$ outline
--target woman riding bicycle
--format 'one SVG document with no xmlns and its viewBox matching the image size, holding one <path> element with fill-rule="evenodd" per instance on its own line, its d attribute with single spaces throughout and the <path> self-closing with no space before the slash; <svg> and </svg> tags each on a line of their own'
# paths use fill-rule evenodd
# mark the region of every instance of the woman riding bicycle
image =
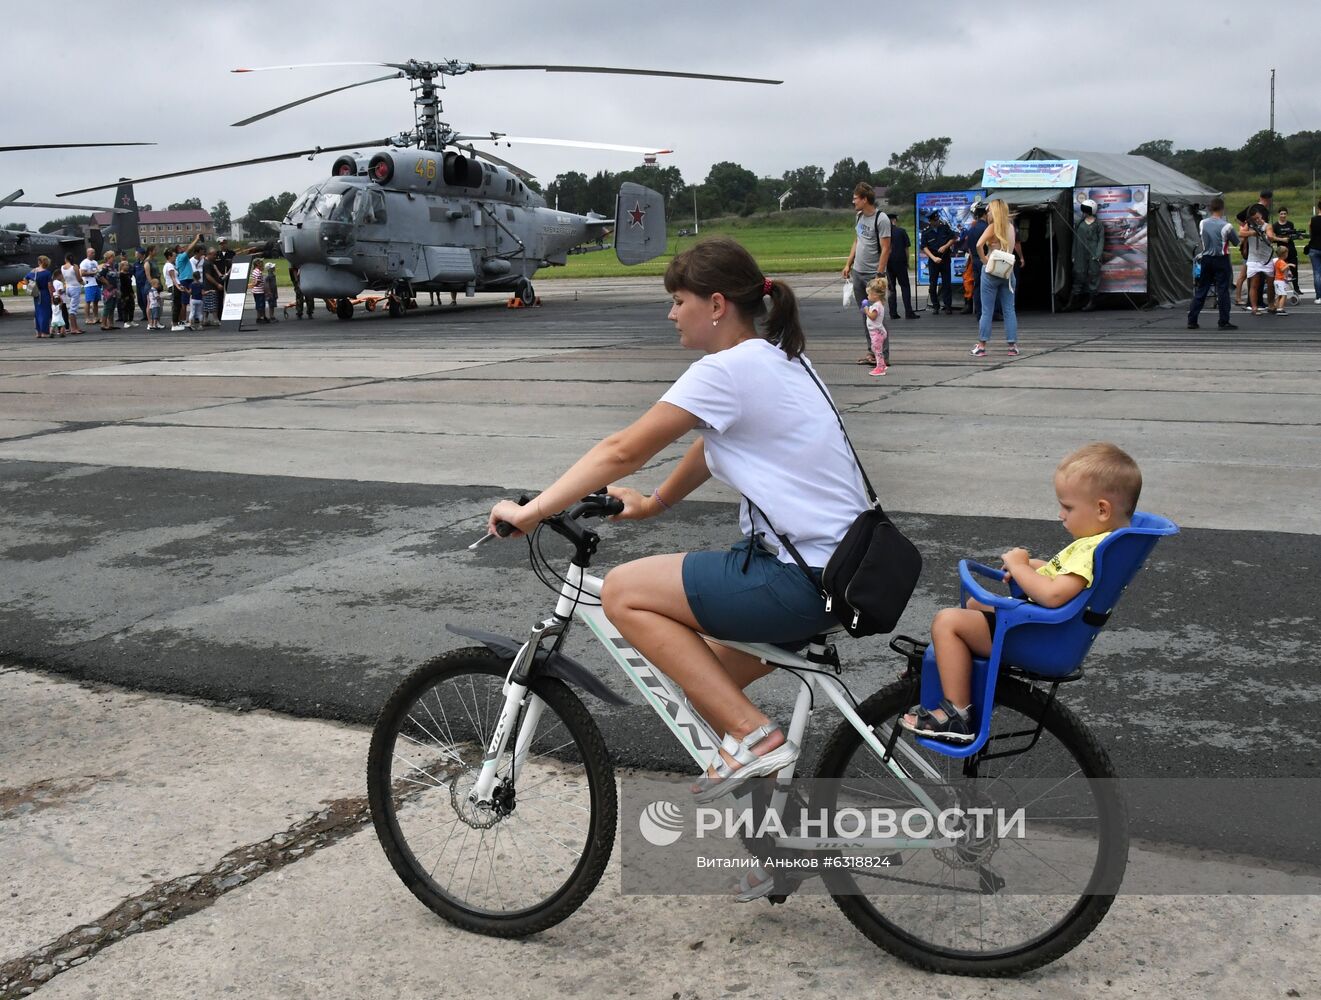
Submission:
<svg viewBox="0 0 1321 1000">
<path fill-rule="evenodd" d="M 682 687 L 692 705 L 724 738 L 720 758 L 692 789 L 701 800 L 724 794 L 750 778 L 773 773 L 797 759 L 798 747 L 743 694 L 743 688 L 772 669 L 750 655 L 703 640 L 703 635 L 726 640 L 799 645 L 836 624 L 818 589 L 775 539 L 776 531 L 788 538 L 818 577 L 840 538 L 868 503 L 856 464 L 834 413 L 799 360 L 805 347 L 796 298 L 787 284 L 765 278 L 752 256 L 732 239 L 717 237 L 699 242 L 674 258 L 663 279 L 673 301 L 669 314 L 684 347 L 704 353 L 638 421 L 598 442 L 552 485 L 525 506 L 503 500 L 491 509 L 489 531 L 503 520 L 522 534 L 588 493 L 641 469 L 665 448 L 694 429 L 702 431 L 675 468 L 651 495 L 612 485 L 608 491 L 624 503 L 621 521 L 661 515 L 713 476 L 741 493 L 740 523 L 744 538 L 731 549 L 652 556 L 621 565 L 607 575 L 601 597 L 607 616 L 631 645 Z"/>
</svg>

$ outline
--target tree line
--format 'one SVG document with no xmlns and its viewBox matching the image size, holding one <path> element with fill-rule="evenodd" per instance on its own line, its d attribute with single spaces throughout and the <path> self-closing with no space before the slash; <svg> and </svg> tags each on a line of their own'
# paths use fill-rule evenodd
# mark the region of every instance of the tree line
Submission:
<svg viewBox="0 0 1321 1000">
<path fill-rule="evenodd" d="M 699 184 L 687 182 L 676 167 L 638 166 L 622 172 L 600 171 L 591 176 L 574 170 L 557 175 L 543 192 L 548 204 L 574 214 L 611 213 L 620 183 L 632 181 L 654 189 L 666 200 L 667 218 L 682 218 L 694 211 L 700 219 L 732 214 L 746 216 L 786 208 L 847 208 L 856 183 L 863 180 L 886 190 L 886 203 L 906 206 L 921 190 L 958 190 L 976 187 L 982 170 L 966 174 L 945 174 L 952 138 L 934 137 L 912 143 L 902 152 L 891 153 L 884 167 L 873 168 L 866 159 L 847 157 L 836 162 L 828 174 L 821 166 L 808 165 L 785 171 L 778 177 L 761 177 L 738 163 L 726 161 L 715 164 Z M 1305 187 L 1321 164 L 1321 131 L 1301 131 L 1288 136 L 1266 129 L 1253 134 L 1240 148 L 1175 149 L 1171 139 L 1147 140 L 1128 152 L 1146 156 L 1223 191 L 1254 189 L 1272 184 L 1284 187 Z M 269 223 L 283 218 L 297 196 L 292 192 L 283 192 L 250 204 L 246 213 L 234 221 L 223 199 L 210 209 L 217 233 L 229 232 L 232 221 L 241 223 L 246 233 L 258 239 L 274 238 L 278 227 Z M 76 231 L 90 221 L 89 215 L 71 215 L 45 223 L 39 230 L 45 234 L 67 227 Z M 203 208 L 199 198 L 167 205 L 168 210 Z M 527 182 L 536 191 L 542 190 L 534 181 Z"/>
</svg>

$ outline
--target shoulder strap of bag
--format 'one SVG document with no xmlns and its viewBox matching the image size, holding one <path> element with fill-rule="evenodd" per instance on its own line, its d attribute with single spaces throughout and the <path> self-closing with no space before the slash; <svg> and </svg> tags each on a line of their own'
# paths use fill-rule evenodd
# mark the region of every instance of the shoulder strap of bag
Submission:
<svg viewBox="0 0 1321 1000">
<path fill-rule="evenodd" d="M 829 595 L 821 588 L 807 563 L 790 540 L 776 529 L 764 512 L 748 497 L 744 494 L 743 499 L 748 506 L 750 522 L 754 525 L 752 534 L 754 545 L 756 536 L 755 519 L 758 515 L 789 553 L 802 572 L 823 597 L 828 599 Z M 833 410 L 862 478 L 872 506 L 883 514 L 882 506 L 844 426 L 841 415 L 816 375 L 799 355 L 798 361 L 809 375 Z"/>
<path fill-rule="evenodd" d="M 881 504 L 848 434 L 838 410 L 833 403 L 821 382 L 800 355 L 797 360 L 813 381 L 836 415 L 838 423 L 852 454 L 863 480 L 870 501 L 873 507 L 881 510 Z"/>
</svg>

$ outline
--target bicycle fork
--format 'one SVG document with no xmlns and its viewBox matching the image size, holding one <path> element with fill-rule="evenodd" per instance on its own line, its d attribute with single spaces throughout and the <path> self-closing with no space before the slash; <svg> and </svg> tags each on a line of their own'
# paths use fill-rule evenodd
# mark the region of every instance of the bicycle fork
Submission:
<svg viewBox="0 0 1321 1000">
<path fill-rule="evenodd" d="M 529 637 L 513 660 L 503 688 L 504 701 L 486 749 L 479 774 L 467 798 L 473 806 L 492 806 L 498 763 L 507 748 L 509 737 L 519 720 L 520 712 L 523 716 L 508 777 L 511 783 L 515 782 L 526 758 L 544 707 L 543 700 L 529 693 L 530 672 L 542 641 L 559 636 L 570 623 L 558 618 L 549 618 L 534 626 Z"/>
</svg>

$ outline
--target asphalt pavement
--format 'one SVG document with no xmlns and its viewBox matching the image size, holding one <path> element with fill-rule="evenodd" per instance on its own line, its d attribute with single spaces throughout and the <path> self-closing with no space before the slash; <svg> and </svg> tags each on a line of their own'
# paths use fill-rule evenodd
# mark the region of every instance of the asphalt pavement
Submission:
<svg viewBox="0 0 1321 1000">
<path fill-rule="evenodd" d="M 165 717 L 196 703 L 312 733 L 362 733 L 399 677 L 423 660 L 461 644 L 446 623 L 517 634 L 550 609 L 553 599 L 531 574 L 522 542 L 469 549 L 493 500 L 543 486 L 596 439 L 640 415 L 692 359 L 677 347 L 658 280 L 541 283 L 542 307 L 513 311 L 490 299 L 422 309 L 397 320 L 366 313 L 345 324 L 323 315 L 233 334 L 120 332 L 37 342 L 21 314 L 0 321 L 0 657 L 27 684 L 58 674 L 109 692 L 146 692 Z M 1162 851 L 1219 850 L 1258 864 L 1319 863 L 1314 797 L 1285 800 L 1280 788 L 1314 789 L 1321 736 L 1316 660 L 1321 478 L 1318 443 L 1321 310 L 1303 305 L 1286 317 L 1241 317 L 1236 334 L 1186 330 L 1179 310 L 1022 316 L 1020 357 L 1006 357 L 998 329 L 988 358 L 971 358 L 972 317 L 953 315 L 892 322 L 892 372 L 874 379 L 853 362 L 865 346 L 859 319 L 839 307 L 837 278 L 797 275 L 812 360 L 828 382 L 886 506 L 923 551 L 927 570 L 898 631 L 924 636 L 934 610 L 957 600 L 956 559 L 990 559 L 1019 543 L 1040 554 L 1062 547 L 1050 476 L 1060 456 L 1087 440 L 1112 439 L 1134 454 L 1146 476 L 1141 507 L 1171 517 L 1184 530 L 1160 545 L 1098 641 L 1083 681 L 1061 690 L 1129 777 L 1222 780 L 1240 796 L 1233 807 L 1212 812 L 1191 792 L 1135 802 L 1134 831 Z M 730 492 L 713 483 L 660 520 L 603 529 L 600 568 L 641 554 L 728 545 L 737 531 Z M 623 709 L 590 702 L 617 765 L 664 772 L 686 766 L 658 720 L 636 702 Z M 844 646 L 845 680 L 860 697 L 892 679 L 901 663 L 878 637 Z M 277 804 L 266 828 L 359 788 L 303 765 L 299 801 Z M 223 843 L 186 823 L 176 824 L 197 855 L 161 866 L 157 881 L 203 866 L 256 834 L 239 831 Z M 47 771 L 17 766 L 18 747 L 0 738 L 4 790 L 69 779 L 69 758 L 50 753 Z M 100 914 L 74 907 L 0 954 L 0 964 Z M 580 630 L 570 650 L 626 696 L 627 685 Z M 0 811 L 0 835 L 42 864 L 23 815 Z M 773 715 L 788 713 L 793 687 L 769 678 L 757 696 Z M 108 807 L 71 794 L 49 807 L 94 820 Z M 632 480 L 652 488 L 683 449 L 674 446 Z M 124 952 L 127 942 L 41 988 L 44 994 Z M 112 882 L 103 901 L 129 894 Z"/>
</svg>

